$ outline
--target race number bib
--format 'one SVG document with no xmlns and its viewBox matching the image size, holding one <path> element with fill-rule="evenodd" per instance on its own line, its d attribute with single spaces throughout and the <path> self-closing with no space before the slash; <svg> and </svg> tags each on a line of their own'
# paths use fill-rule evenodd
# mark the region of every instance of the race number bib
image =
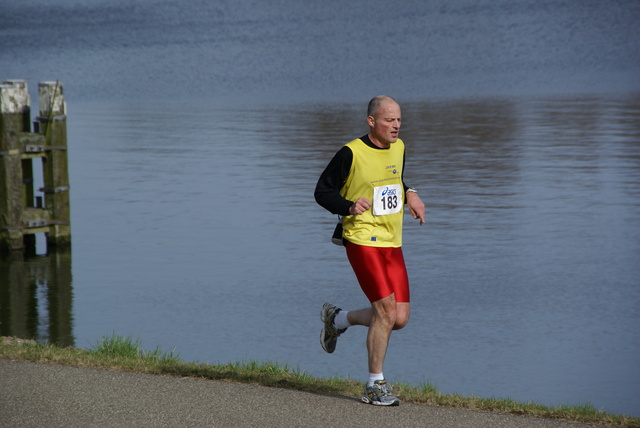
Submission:
<svg viewBox="0 0 640 428">
<path fill-rule="evenodd" d="M 375 186 L 373 194 L 373 214 L 377 216 L 393 214 L 398 212 L 401 210 L 403 202 L 402 195 L 402 186 L 398 184 L 376 187 Z"/>
</svg>

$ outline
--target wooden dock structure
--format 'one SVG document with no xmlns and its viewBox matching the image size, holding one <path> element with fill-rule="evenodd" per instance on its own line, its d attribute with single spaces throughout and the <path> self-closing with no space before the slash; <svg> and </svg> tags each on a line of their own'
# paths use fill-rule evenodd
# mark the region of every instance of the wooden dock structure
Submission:
<svg viewBox="0 0 640 428">
<path fill-rule="evenodd" d="M 70 210 L 67 144 L 66 109 L 62 85 L 58 82 L 40 82 L 38 86 L 39 112 L 33 123 L 33 133 L 31 128 L 30 98 L 26 80 L 5 80 L 0 86 L 0 253 L 35 248 L 35 235 L 43 232 L 46 236 L 48 249 L 56 247 L 69 247 L 71 243 Z M 36 192 L 34 180 L 34 162 L 42 164 L 43 187 Z"/>
</svg>

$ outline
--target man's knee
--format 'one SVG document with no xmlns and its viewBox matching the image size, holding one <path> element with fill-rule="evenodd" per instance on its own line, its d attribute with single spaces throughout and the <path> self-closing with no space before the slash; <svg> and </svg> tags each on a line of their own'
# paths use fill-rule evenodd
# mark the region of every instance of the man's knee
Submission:
<svg viewBox="0 0 640 428">
<path fill-rule="evenodd" d="M 375 316 L 389 326 L 394 330 L 398 330 L 404 328 L 408 323 L 410 312 L 410 307 L 408 303 L 396 303 L 394 294 L 374 303 L 373 306 Z"/>
<path fill-rule="evenodd" d="M 398 330 L 404 328 L 407 324 L 409 320 L 410 312 L 410 307 L 408 303 L 396 303 L 396 312 L 395 321 L 393 329 Z"/>
<path fill-rule="evenodd" d="M 393 295 L 382 299 L 372 304 L 374 316 L 385 324 L 394 328 L 396 324 L 398 311 L 397 311 L 395 299 Z"/>
<path fill-rule="evenodd" d="M 395 330 L 399 330 L 403 328 L 407 325 L 409 319 L 408 315 L 401 315 L 397 313 L 395 323 L 393 329 Z"/>
</svg>

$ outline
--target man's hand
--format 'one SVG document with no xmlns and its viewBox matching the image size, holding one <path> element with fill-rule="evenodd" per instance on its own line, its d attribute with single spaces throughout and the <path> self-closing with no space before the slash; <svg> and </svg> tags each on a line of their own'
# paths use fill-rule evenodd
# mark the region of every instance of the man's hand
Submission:
<svg viewBox="0 0 640 428">
<path fill-rule="evenodd" d="M 410 212 L 414 219 L 420 219 L 420 225 L 423 225 L 425 222 L 425 206 L 421 199 L 416 192 L 407 192 L 406 196 L 407 202 L 407 206 Z"/>
<path fill-rule="evenodd" d="M 350 215 L 359 215 L 363 213 L 367 210 L 371 208 L 371 204 L 369 200 L 365 198 L 359 198 L 354 204 L 350 206 L 349 211 Z"/>
</svg>

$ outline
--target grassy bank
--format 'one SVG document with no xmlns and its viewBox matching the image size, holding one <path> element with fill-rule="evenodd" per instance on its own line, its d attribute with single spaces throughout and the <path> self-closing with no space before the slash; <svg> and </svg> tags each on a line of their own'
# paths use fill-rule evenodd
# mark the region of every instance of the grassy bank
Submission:
<svg viewBox="0 0 640 428">
<path fill-rule="evenodd" d="M 159 350 L 147 351 L 142 349 L 140 340 L 135 341 L 128 337 L 114 335 L 105 338 L 88 349 L 64 348 L 40 344 L 32 341 L 6 337 L 0 338 L 0 359 L 8 359 L 125 371 L 153 374 L 170 375 L 248 383 L 306 391 L 360 397 L 362 387 L 361 383 L 351 380 L 338 378 L 320 379 L 282 365 L 254 361 L 219 365 L 182 362 L 176 353 Z M 628 427 L 640 427 L 640 418 L 609 414 L 597 410 L 590 405 L 549 407 L 536 404 L 525 404 L 503 399 L 489 399 L 440 393 L 431 385 L 416 387 L 404 384 L 393 384 L 394 392 L 405 402 L 461 408 L 483 411 L 505 413 L 602 425 Z"/>
</svg>

